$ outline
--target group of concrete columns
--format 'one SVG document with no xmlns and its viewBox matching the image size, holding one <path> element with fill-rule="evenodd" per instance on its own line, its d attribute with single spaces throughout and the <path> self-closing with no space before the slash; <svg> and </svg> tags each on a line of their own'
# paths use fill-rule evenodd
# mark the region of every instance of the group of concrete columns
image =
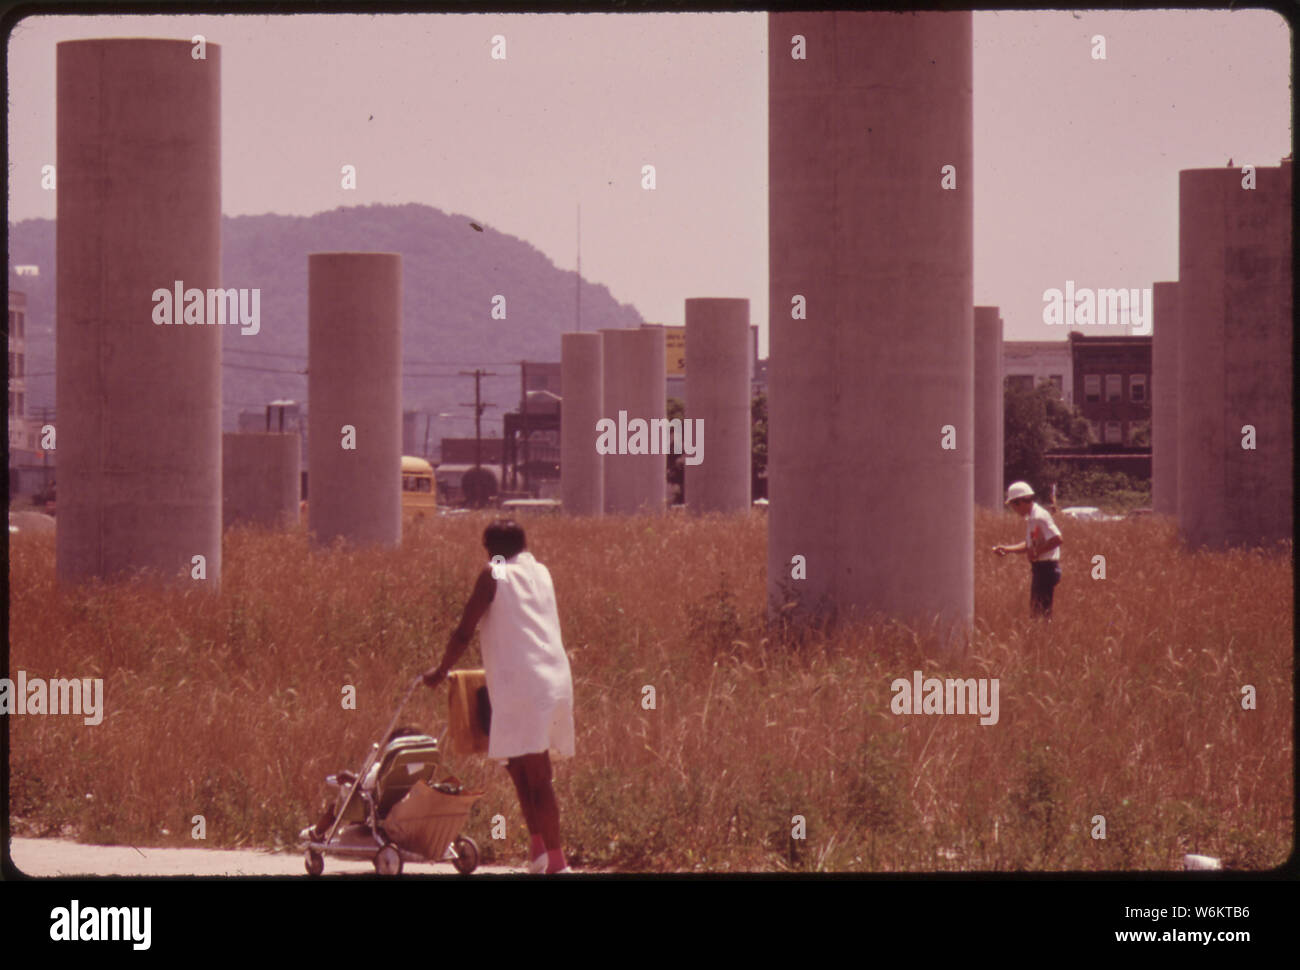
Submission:
<svg viewBox="0 0 1300 970">
<path fill-rule="evenodd" d="M 574 332 L 562 334 L 562 501 L 566 513 L 581 515 L 654 513 L 663 511 L 666 499 L 667 446 L 674 451 L 693 448 L 685 467 L 686 506 L 694 513 L 748 511 L 751 494 L 751 360 L 748 299 L 687 299 L 685 303 L 687 422 L 692 422 L 691 438 L 685 439 L 686 428 L 656 437 L 657 444 L 649 454 L 602 454 L 598 449 L 600 423 L 607 420 L 622 429 L 625 422 L 666 418 L 665 334 L 661 326 L 646 325 L 636 329 L 607 329 L 596 332 Z"/>
<path fill-rule="evenodd" d="M 158 322 L 156 291 L 196 293 L 201 309 L 211 314 L 217 302 L 207 292 L 221 288 L 220 46 L 208 43 L 203 59 L 194 59 L 190 42 L 146 39 L 102 39 L 59 43 L 57 59 L 57 396 L 59 411 L 59 517 L 56 567 L 61 582 L 149 571 L 169 581 L 220 584 L 222 519 L 285 526 L 298 517 L 300 448 L 294 434 L 221 434 L 221 323 L 184 321 L 181 306 L 172 307 L 175 323 Z M 352 541 L 394 544 L 400 540 L 401 261 L 394 253 L 329 253 L 309 256 L 309 357 L 311 526 L 318 543 L 342 536 Z"/>
<path fill-rule="evenodd" d="M 1292 163 L 1288 160 L 1276 167 L 1254 167 L 1253 179 L 1239 168 L 1183 170 L 1179 182 L 1179 281 L 1153 284 L 1153 511 L 1176 517 L 1183 541 L 1191 547 L 1269 546 L 1293 536 L 1293 440 Z"/>
<path fill-rule="evenodd" d="M 1001 322 L 996 309 L 972 307 L 972 41 L 970 13 L 795 13 L 769 14 L 770 451 L 769 592 L 775 607 L 810 614 L 884 614 L 954 632 L 973 617 L 973 503 L 1001 507 Z M 219 49 L 209 43 L 205 62 L 180 41 L 101 40 L 61 43 L 58 62 L 59 574 L 66 580 L 148 566 L 171 575 L 204 554 L 209 582 L 219 577 L 221 521 L 220 335 L 213 326 L 157 326 L 150 322 L 148 294 L 177 280 L 200 289 L 220 286 Z M 1258 170 L 1259 188 L 1242 190 L 1238 171 L 1182 172 L 1180 283 L 1157 285 L 1153 394 L 1157 508 L 1177 512 L 1185 537 L 1197 544 L 1270 541 L 1291 534 L 1290 218 L 1290 167 Z M 392 254 L 339 253 L 310 256 L 310 519 L 316 536 L 394 543 L 399 537 L 401 258 Z M 665 418 L 664 338 L 659 328 L 563 334 L 563 491 L 566 510 L 579 515 L 662 510 L 667 462 L 663 454 L 599 454 L 597 422 Z M 750 505 L 748 304 L 743 299 L 686 301 L 689 420 L 703 420 L 704 462 L 687 466 L 687 503 L 697 510 L 737 511 Z M 233 439 L 230 462 L 257 465 L 258 446 Z"/>
</svg>

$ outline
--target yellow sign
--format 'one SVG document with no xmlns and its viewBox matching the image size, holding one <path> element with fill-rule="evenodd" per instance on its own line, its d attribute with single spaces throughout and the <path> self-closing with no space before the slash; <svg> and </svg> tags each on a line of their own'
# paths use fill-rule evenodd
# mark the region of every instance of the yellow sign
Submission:
<svg viewBox="0 0 1300 970">
<path fill-rule="evenodd" d="M 678 326 L 665 326 L 666 350 L 666 376 L 685 376 L 686 359 L 685 328 Z"/>
</svg>

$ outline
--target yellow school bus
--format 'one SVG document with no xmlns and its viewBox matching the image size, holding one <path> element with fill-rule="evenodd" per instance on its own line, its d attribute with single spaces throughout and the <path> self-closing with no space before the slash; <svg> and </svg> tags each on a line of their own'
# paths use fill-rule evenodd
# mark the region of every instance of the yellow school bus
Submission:
<svg viewBox="0 0 1300 970">
<path fill-rule="evenodd" d="M 401 502 L 404 521 L 412 521 L 437 514 L 437 495 L 435 487 L 433 466 L 427 461 L 421 458 L 412 456 L 401 456 Z M 300 510 L 302 521 L 306 526 L 309 506 L 307 499 L 300 502 Z"/>
<path fill-rule="evenodd" d="M 437 494 L 435 486 L 433 465 L 421 458 L 412 456 L 403 456 L 401 460 L 403 517 L 408 520 L 437 515 Z"/>
</svg>

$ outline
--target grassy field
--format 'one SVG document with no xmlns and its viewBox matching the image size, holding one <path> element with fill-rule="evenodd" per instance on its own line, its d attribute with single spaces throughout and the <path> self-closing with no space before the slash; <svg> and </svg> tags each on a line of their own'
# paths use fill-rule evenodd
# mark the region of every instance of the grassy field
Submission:
<svg viewBox="0 0 1300 970">
<path fill-rule="evenodd" d="M 1066 542 L 1053 624 L 1028 620 L 1028 569 L 1021 557 L 995 558 L 987 547 L 1024 537 L 1018 519 L 980 511 L 976 521 L 976 630 L 969 654 L 947 659 L 906 628 L 861 626 L 796 644 L 771 642 L 765 624 L 765 524 L 760 513 L 741 519 L 538 519 L 527 522 L 530 546 L 554 576 L 576 691 L 577 757 L 556 767 L 565 846 L 573 865 L 630 871 L 1105 870 L 1178 868 L 1185 851 L 1213 855 L 1238 868 L 1275 868 L 1293 849 L 1293 567 L 1290 551 L 1188 554 L 1163 520 L 1063 524 Z M 311 550 L 304 534 L 227 533 L 221 594 L 162 592 L 136 582 L 63 591 L 55 585 L 53 536 L 12 536 L 10 568 L 10 676 L 104 678 L 104 723 L 86 727 L 78 717 L 11 716 L 11 802 L 16 834 L 66 834 L 86 841 L 143 845 L 290 846 L 319 810 L 325 773 L 357 766 L 411 677 L 437 660 L 485 554 L 478 543 L 487 515 L 467 515 L 408 529 L 400 551 Z M 986 727 L 977 718 L 892 715 L 890 682 L 917 669 L 930 676 L 1000 678 L 1000 719 Z M 528 840 L 511 785 L 502 769 L 475 756 L 448 762 L 459 776 L 486 791 L 467 827 L 489 861 L 523 864 Z M 418 694 L 402 721 L 442 730 L 446 689 Z M 207 843 L 190 839 L 195 814 L 206 818 Z M 491 839 L 491 818 L 506 817 L 507 839 Z M 1107 557 L 1107 579 L 1089 578 L 1097 554 Z M 340 705 L 344 684 L 356 687 L 357 710 Z M 1256 688 L 1256 709 L 1242 709 L 1243 685 Z M 656 709 L 642 709 L 645 685 L 655 687 Z M 1092 838 L 1096 815 L 1105 817 L 1105 839 Z M 805 818 L 806 838 L 793 838 L 795 815 Z M 478 665 L 477 639 L 461 666 Z"/>
</svg>

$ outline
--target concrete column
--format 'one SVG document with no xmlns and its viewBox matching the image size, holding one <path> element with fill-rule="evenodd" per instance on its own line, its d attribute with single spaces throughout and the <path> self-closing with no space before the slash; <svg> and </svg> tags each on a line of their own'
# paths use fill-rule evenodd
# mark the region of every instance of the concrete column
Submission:
<svg viewBox="0 0 1300 970">
<path fill-rule="evenodd" d="M 606 329 L 601 331 L 604 384 L 604 405 L 602 417 L 620 424 L 620 412 L 625 412 L 627 433 L 618 435 L 627 452 L 607 455 L 604 460 L 606 514 L 663 513 L 666 499 L 667 458 L 661 453 L 637 453 L 640 448 L 650 449 L 649 431 L 638 441 L 632 421 L 664 419 L 666 415 L 666 381 L 665 336 L 662 327 L 644 326 L 637 329 Z"/>
<path fill-rule="evenodd" d="M 695 459 L 687 458 L 685 469 L 685 496 L 688 509 L 694 513 L 725 513 L 748 512 L 751 503 L 752 455 L 751 408 L 751 337 L 749 327 L 749 303 L 748 299 L 698 298 L 685 300 L 686 378 L 688 401 L 687 416 L 694 433 Z"/>
<path fill-rule="evenodd" d="M 561 334 L 561 379 L 563 394 L 561 406 L 561 484 L 563 509 L 568 515 L 600 516 L 604 511 L 604 459 L 596 450 L 596 424 L 604 414 L 604 396 L 602 336 L 599 332 L 570 332 Z"/>
<path fill-rule="evenodd" d="M 1153 288 L 1152 374 L 1149 391 L 1152 409 L 1152 477 L 1153 511 L 1159 515 L 1177 516 L 1177 449 L 1179 414 L 1178 392 L 1179 388 L 1178 366 L 1179 308 L 1178 282 L 1155 282 Z"/>
<path fill-rule="evenodd" d="M 402 266 L 400 253 L 317 253 L 309 255 L 309 525 L 317 543 L 326 544 L 340 536 L 355 544 L 398 545 L 401 537 L 401 366 Z M 344 427 L 354 429 L 354 442 L 348 442 Z"/>
<path fill-rule="evenodd" d="M 1268 545 L 1293 535 L 1292 295 L 1291 164 L 1257 168 L 1255 189 L 1244 188 L 1240 169 L 1185 170 L 1180 173 L 1179 354 L 1177 510 L 1180 531 L 1188 546 L 1218 548 L 1240 545 Z M 1254 428 L 1252 443 L 1244 426 Z"/>
<path fill-rule="evenodd" d="M 205 293 L 221 287 L 220 102 L 220 47 L 208 43 L 205 60 L 193 60 L 188 40 L 96 39 L 57 44 L 57 325 L 58 486 L 57 575 L 64 584 L 148 569 L 166 582 L 217 589 L 221 572 L 221 327 L 214 322 Z M 200 580 L 194 557 L 203 556 Z M 182 305 L 171 306 L 179 287 Z"/>
<path fill-rule="evenodd" d="M 998 307 L 976 306 L 974 310 L 974 414 L 975 436 L 974 466 L 975 502 L 983 507 L 1001 510 L 1003 506 L 1002 484 L 1003 472 L 1003 392 L 1002 359 L 1003 326 Z"/>
<path fill-rule="evenodd" d="M 769 423 L 769 593 L 773 609 L 794 602 L 790 616 L 884 614 L 929 630 L 936 622 L 946 643 L 958 643 L 973 618 L 973 543 L 972 32 L 970 12 L 769 13 L 769 205 L 771 340 Z M 796 579 L 796 555 L 807 573 Z"/>
<path fill-rule="evenodd" d="M 223 528 L 238 524 L 248 524 L 271 529 L 288 529 L 298 524 L 300 507 L 301 439 L 297 433 L 228 432 L 223 435 L 222 469 L 223 511 Z"/>
</svg>

